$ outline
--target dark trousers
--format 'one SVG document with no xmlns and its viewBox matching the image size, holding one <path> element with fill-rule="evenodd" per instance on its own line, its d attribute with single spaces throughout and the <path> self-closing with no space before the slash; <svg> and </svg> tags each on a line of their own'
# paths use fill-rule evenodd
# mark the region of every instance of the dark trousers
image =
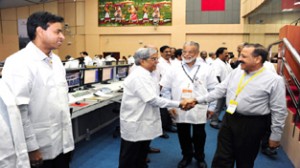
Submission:
<svg viewBox="0 0 300 168">
<path fill-rule="evenodd" d="M 181 148 L 183 157 L 191 158 L 194 156 L 196 160 L 201 161 L 203 161 L 205 157 L 204 152 L 205 141 L 206 139 L 205 124 L 197 124 L 181 123 L 177 123 L 177 128 L 179 141 Z M 191 128 L 193 129 L 191 132 Z"/>
<path fill-rule="evenodd" d="M 266 132 L 263 137 L 261 143 L 261 148 L 263 149 L 267 149 L 265 148 L 269 147 L 269 140 L 271 133 L 271 115 L 269 115 L 268 119 L 268 123 L 269 127 L 268 127 Z"/>
<path fill-rule="evenodd" d="M 211 118 L 211 124 L 214 125 L 218 125 L 219 123 L 219 117 L 221 113 L 222 112 L 224 107 L 226 104 L 226 97 L 224 97 L 219 99 L 218 99 L 216 107 L 214 113 Z"/>
<path fill-rule="evenodd" d="M 160 108 L 161 119 L 162 123 L 162 129 L 164 130 L 168 130 L 172 125 L 172 120 L 170 115 L 167 109 L 168 108 Z"/>
<path fill-rule="evenodd" d="M 143 168 L 147 167 L 146 159 L 149 148 L 150 141 L 142 141 L 132 142 L 121 139 L 121 144 L 119 160 L 119 168 Z"/>
<path fill-rule="evenodd" d="M 66 154 L 64 154 L 62 153 L 55 158 L 51 160 L 44 160 L 42 165 L 37 168 L 39 168 L 69 168 L 69 164 L 71 159 L 71 152 L 70 152 Z M 36 167 L 31 166 L 33 167 L 31 168 L 36 168 Z"/>
<path fill-rule="evenodd" d="M 268 119 L 269 115 L 261 116 L 242 116 L 236 112 L 232 115 L 227 113 L 225 114 L 222 122 L 222 126 L 219 132 L 218 137 L 217 147 L 212 164 L 212 168 L 233 168 L 236 161 L 236 168 L 253 168 L 255 159 L 257 155 L 259 150 L 260 142 L 268 127 Z"/>
</svg>

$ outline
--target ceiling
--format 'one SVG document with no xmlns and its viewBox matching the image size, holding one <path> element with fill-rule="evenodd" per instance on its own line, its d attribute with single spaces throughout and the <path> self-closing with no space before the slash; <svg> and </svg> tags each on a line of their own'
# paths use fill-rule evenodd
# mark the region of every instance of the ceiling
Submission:
<svg viewBox="0 0 300 168">
<path fill-rule="evenodd" d="M 18 7 L 30 5 L 42 3 L 46 2 L 55 1 L 53 0 L 0 0 L 0 9 L 5 8 Z"/>
</svg>

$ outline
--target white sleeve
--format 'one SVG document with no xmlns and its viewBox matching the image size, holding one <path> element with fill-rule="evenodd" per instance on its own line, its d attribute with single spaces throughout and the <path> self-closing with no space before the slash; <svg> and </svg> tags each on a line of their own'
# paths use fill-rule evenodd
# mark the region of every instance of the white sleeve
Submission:
<svg viewBox="0 0 300 168">
<path fill-rule="evenodd" d="M 38 149 L 39 149 L 38 143 L 36 139 L 36 137 L 33 130 L 31 122 L 28 115 L 28 105 L 20 105 L 18 106 L 21 114 L 22 122 L 23 125 L 25 138 L 27 146 L 28 152 L 34 151 Z"/>
</svg>

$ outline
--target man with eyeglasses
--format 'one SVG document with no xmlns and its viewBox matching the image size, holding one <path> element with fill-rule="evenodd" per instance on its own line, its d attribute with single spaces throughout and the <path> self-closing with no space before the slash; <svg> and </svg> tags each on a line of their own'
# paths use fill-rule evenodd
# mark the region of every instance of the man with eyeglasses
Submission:
<svg viewBox="0 0 300 168">
<path fill-rule="evenodd" d="M 187 110 L 195 105 L 188 100 L 174 101 L 159 97 L 159 85 L 154 76 L 153 72 L 156 68 L 158 61 L 158 57 L 157 50 L 150 48 L 141 48 L 136 51 L 134 56 L 136 68 L 124 81 L 124 89 L 121 106 L 120 113 L 121 143 L 119 163 L 119 168 L 143 168 L 148 167 L 145 161 L 147 156 L 149 145 L 151 140 L 161 135 L 162 131 L 161 120 L 159 112 L 159 107 L 179 107 Z"/>
<path fill-rule="evenodd" d="M 199 55 L 199 45 L 197 42 L 189 41 L 184 44 L 182 52 L 182 63 L 173 65 L 170 70 L 165 74 L 160 82 L 162 89 L 161 93 L 163 97 L 174 100 L 180 100 L 186 98 L 203 95 L 213 90 L 218 83 L 210 66 L 202 62 L 197 58 Z M 207 166 L 205 160 L 204 147 L 206 138 L 205 125 L 207 118 L 207 114 L 211 114 L 215 107 L 217 102 L 213 102 L 209 104 L 199 104 L 189 111 L 183 111 L 178 108 L 168 109 L 173 115 L 177 124 L 178 137 L 183 156 L 182 160 L 178 164 L 178 168 L 184 168 L 188 166 L 192 160 L 193 156 L 197 161 L 198 168 L 206 168 Z"/>
</svg>

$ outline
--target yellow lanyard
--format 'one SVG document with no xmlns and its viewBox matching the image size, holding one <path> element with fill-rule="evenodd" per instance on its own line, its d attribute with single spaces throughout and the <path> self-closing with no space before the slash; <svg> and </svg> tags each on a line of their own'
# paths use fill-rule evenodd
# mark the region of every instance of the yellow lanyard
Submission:
<svg viewBox="0 0 300 168">
<path fill-rule="evenodd" d="M 264 66 L 263 68 L 262 68 L 258 71 L 251 77 L 243 83 L 244 78 L 246 74 L 245 72 L 242 77 L 240 79 L 236 92 L 234 100 L 236 100 L 237 97 L 247 84 L 257 76 L 265 70 Z"/>
</svg>

